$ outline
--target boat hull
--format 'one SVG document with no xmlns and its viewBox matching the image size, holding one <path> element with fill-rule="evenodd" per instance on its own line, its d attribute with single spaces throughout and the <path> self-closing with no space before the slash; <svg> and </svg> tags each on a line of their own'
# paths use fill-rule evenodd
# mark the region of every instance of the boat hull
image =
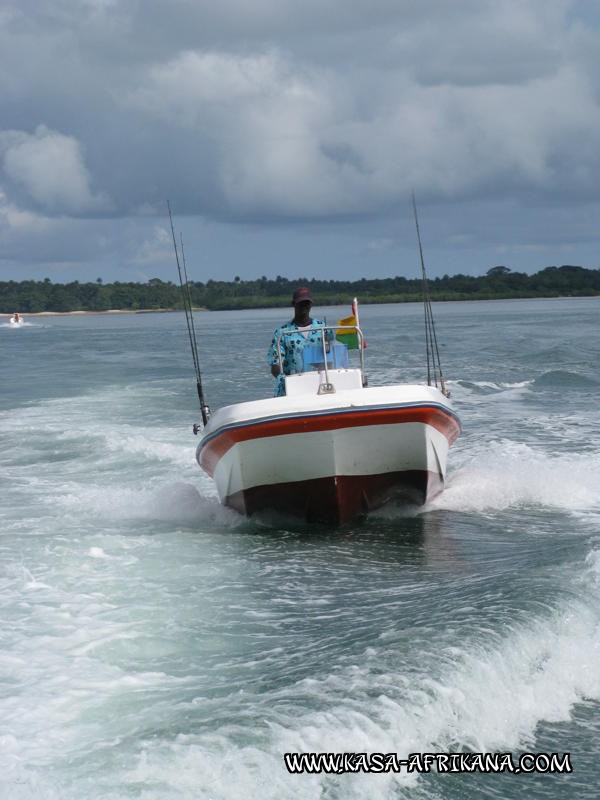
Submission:
<svg viewBox="0 0 600 800">
<path fill-rule="evenodd" d="M 281 398 L 229 407 L 220 419 L 212 418 L 198 447 L 197 458 L 204 470 L 215 479 L 221 502 L 244 514 L 271 511 L 294 515 L 312 522 L 343 523 L 393 500 L 408 505 L 422 505 L 443 489 L 448 448 L 460 431 L 460 423 L 443 395 L 430 387 L 398 386 L 360 389 L 314 400 L 310 408 L 299 398 Z"/>
<path fill-rule="evenodd" d="M 280 483 L 269 486 L 258 486 L 236 492 L 224 498 L 224 504 L 247 516 L 262 512 L 272 511 L 301 518 L 309 522 L 317 522 L 337 525 L 347 522 L 393 501 L 406 506 L 420 506 L 443 490 L 443 479 L 440 474 L 428 471 L 407 470 L 399 472 L 354 476 L 344 475 Z"/>
</svg>

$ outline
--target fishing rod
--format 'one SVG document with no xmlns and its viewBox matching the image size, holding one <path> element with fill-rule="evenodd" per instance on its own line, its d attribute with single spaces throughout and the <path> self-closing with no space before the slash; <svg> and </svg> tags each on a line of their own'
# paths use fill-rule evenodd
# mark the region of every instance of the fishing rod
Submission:
<svg viewBox="0 0 600 800">
<path fill-rule="evenodd" d="M 446 388 L 442 370 L 430 298 L 418 218 L 414 190 L 412 196 L 412 204 L 416 228 L 420 257 L 422 275 L 424 310 L 428 385 L 432 385 L 432 372 L 435 386 L 438 387 L 437 373 L 439 373 L 440 388 L 445 397 L 450 397 L 450 392 Z"/>
<path fill-rule="evenodd" d="M 181 247 L 183 266 L 183 272 L 180 260 L 175 234 L 173 220 L 169 201 L 167 201 L 168 210 L 179 280 L 182 296 L 187 328 L 195 371 L 197 389 L 203 425 L 206 425 L 210 416 L 210 410 L 205 400 L 202 385 L 197 343 L 192 306 L 191 294 L 183 245 L 183 239 L 181 238 Z M 198 433 L 198 426 L 194 425 L 194 433 Z"/>
</svg>

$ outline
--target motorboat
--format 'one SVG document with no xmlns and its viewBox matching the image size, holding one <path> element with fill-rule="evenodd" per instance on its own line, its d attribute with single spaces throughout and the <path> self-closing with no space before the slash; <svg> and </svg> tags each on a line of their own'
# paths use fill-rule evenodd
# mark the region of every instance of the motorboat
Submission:
<svg viewBox="0 0 600 800">
<path fill-rule="evenodd" d="M 461 423 L 452 406 L 444 385 L 396 384 L 369 387 L 365 371 L 364 336 L 358 324 L 339 327 L 321 326 L 321 343 L 304 349 L 302 371 L 285 377 L 285 395 L 220 407 L 205 421 L 196 455 L 200 467 L 215 480 L 221 502 L 245 515 L 274 511 L 311 521 L 341 524 L 392 501 L 408 505 L 422 505 L 441 492 L 444 486 L 448 450 L 461 431 Z M 340 343 L 350 335 L 358 342 L 353 363 L 347 345 Z"/>
<path fill-rule="evenodd" d="M 202 435 L 195 454 L 201 468 L 214 479 L 221 503 L 249 516 L 261 512 L 279 512 L 312 521 L 341 524 L 393 500 L 410 505 L 423 505 L 444 488 L 448 450 L 461 431 L 461 423 L 453 408 L 442 376 L 414 198 L 413 203 L 422 267 L 428 385 L 414 384 L 368 385 L 365 367 L 365 345 L 355 297 L 350 315 L 333 326 L 322 324 L 283 326 L 275 340 L 279 365 L 275 397 L 228 405 L 211 414 L 203 393 L 189 279 L 182 244 L 180 260 L 171 210 L 168 204 L 172 236 L 195 372 L 203 424 L 194 424 L 194 433 Z M 284 364 L 282 338 L 300 334 L 300 341 L 288 342 L 293 353 Z M 310 291 L 304 286 L 294 292 L 293 302 L 301 293 L 310 300 Z"/>
</svg>

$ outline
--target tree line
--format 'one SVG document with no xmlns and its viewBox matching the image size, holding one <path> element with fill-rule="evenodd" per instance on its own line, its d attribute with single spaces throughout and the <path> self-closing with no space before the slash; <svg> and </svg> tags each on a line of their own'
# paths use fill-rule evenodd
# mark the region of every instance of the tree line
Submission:
<svg viewBox="0 0 600 800">
<path fill-rule="evenodd" d="M 244 280 L 238 276 L 232 281 L 189 282 L 192 306 L 212 310 L 247 309 L 289 306 L 293 289 L 300 285 L 309 287 L 318 306 L 348 304 L 355 295 L 363 303 L 413 302 L 422 300 L 422 279 L 399 277 L 362 279 L 354 281 L 309 279 L 305 277 L 290 279 L 282 277 Z M 85 311 L 183 309 L 181 286 L 155 277 L 145 283 L 123 282 L 104 283 L 100 278 L 93 282 L 53 283 L 48 277 L 41 281 L 0 282 L 0 313 L 11 313 L 18 311 L 22 313 Z M 600 295 L 600 269 L 590 269 L 579 266 L 548 266 L 532 275 L 514 271 L 504 266 L 492 267 L 484 276 L 453 275 L 429 279 L 429 292 L 432 301 L 470 300 Z"/>
</svg>

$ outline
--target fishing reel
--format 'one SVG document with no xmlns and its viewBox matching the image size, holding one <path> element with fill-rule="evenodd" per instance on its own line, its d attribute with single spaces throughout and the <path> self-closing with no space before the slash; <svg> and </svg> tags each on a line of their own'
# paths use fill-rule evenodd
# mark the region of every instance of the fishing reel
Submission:
<svg viewBox="0 0 600 800">
<path fill-rule="evenodd" d="M 201 398 L 201 403 L 202 423 L 194 423 L 193 428 L 193 432 L 195 436 L 204 429 L 210 417 L 210 409 L 206 403 L 205 404 Z M 199 395 L 201 395 L 201 388 L 199 383 L 198 386 Z"/>
</svg>

